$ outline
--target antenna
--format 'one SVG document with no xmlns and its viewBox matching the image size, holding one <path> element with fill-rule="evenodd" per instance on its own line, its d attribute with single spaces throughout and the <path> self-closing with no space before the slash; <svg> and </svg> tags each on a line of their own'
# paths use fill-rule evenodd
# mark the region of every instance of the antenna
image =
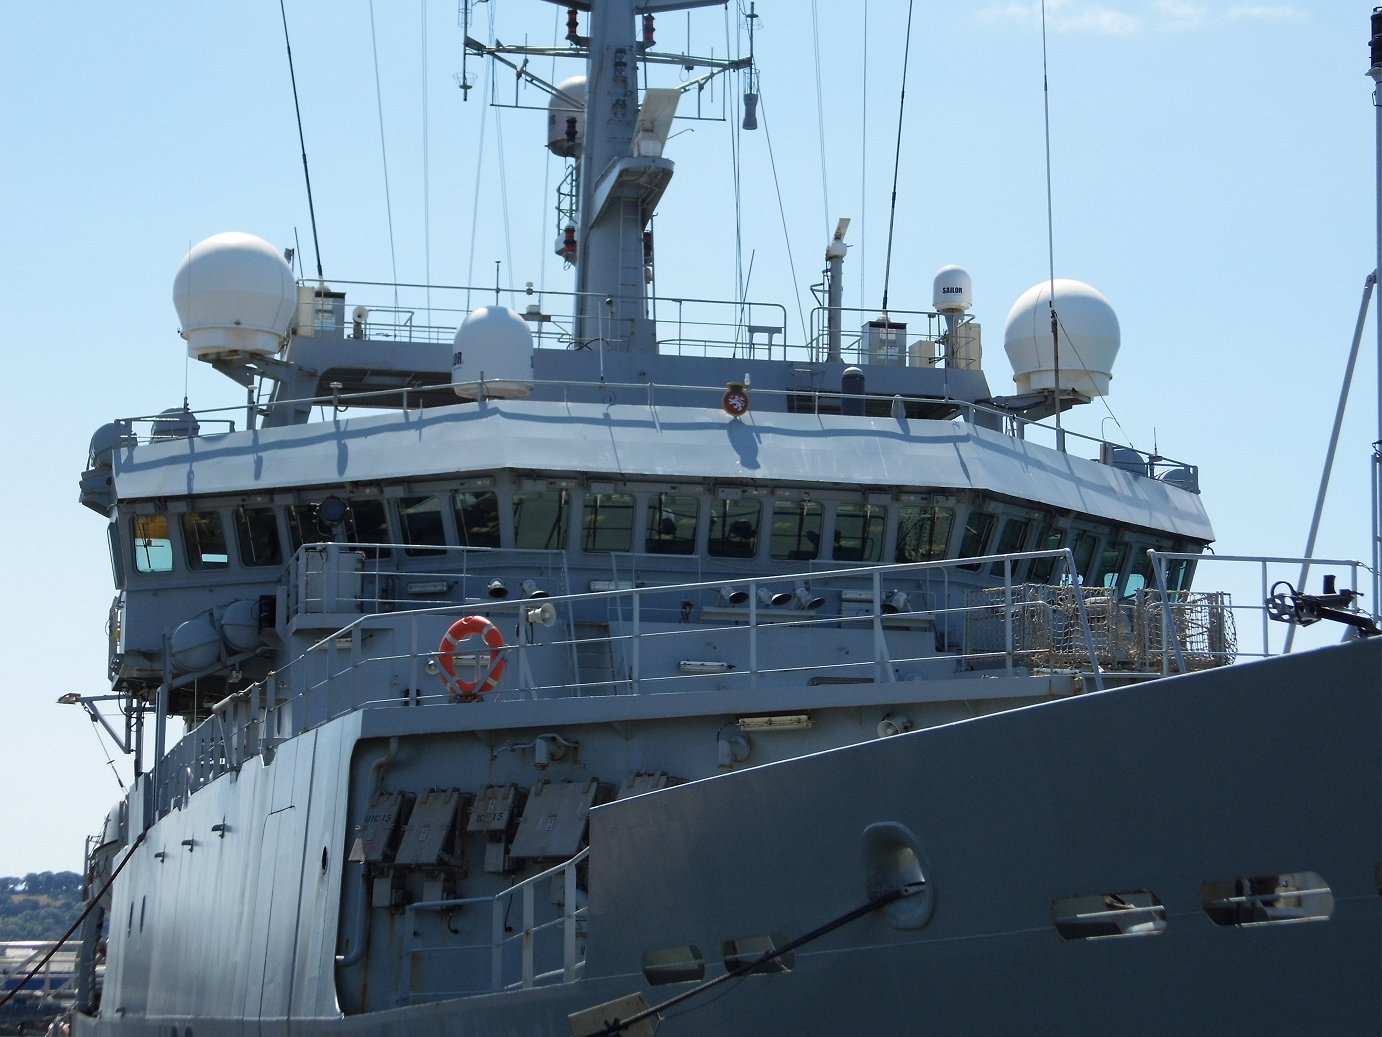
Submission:
<svg viewBox="0 0 1382 1037">
<path fill-rule="evenodd" d="M 1049 103 L 1049 81 L 1047 65 L 1046 3 L 1042 0 L 1041 9 L 1042 37 L 1043 97 L 1048 239 L 1048 272 L 1050 288 L 1049 299 L 1050 316 L 1053 347 L 1053 386 L 1057 449 L 1065 453 L 1065 436 L 1061 419 L 1061 403 L 1062 391 L 1060 383 L 1059 322 L 1055 304 L 1052 179 L 1051 174 L 1051 145 Z"/>
<path fill-rule="evenodd" d="M 318 279 L 322 280 L 323 274 L 317 228 L 305 146 L 305 141 L 288 30 L 284 0 L 279 0 L 288 62 L 298 129 L 309 210 L 309 215 L 313 237 Z"/>
</svg>

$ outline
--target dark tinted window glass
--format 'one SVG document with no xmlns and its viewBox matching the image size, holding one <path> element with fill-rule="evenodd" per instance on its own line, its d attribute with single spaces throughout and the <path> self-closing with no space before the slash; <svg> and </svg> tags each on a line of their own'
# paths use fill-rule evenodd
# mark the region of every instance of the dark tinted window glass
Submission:
<svg viewBox="0 0 1382 1037">
<path fill-rule="evenodd" d="M 501 544 L 498 497 L 493 491 L 463 492 L 455 493 L 453 502 L 459 541 L 462 547 L 497 548 Z"/>
</svg>

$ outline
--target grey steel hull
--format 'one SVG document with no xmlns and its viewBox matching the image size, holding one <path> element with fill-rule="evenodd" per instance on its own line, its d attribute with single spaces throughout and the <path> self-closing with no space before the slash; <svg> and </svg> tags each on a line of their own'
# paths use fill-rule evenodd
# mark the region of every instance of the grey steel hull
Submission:
<svg viewBox="0 0 1382 1037">
<path fill-rule="evenodd" d="M 935 909 L 924 927 L 899 928 L 878 911 L 796 951 L 789 971 L 736 979 L 669 1010 L 658 1034 L 916 1033 L 1365 1033 L 1382 1021 L 1382 640 L 1375 640 L 1076 698 L 735 773 L 598 808 L 591 814 L 588 946 L 583 980 L 541 989 L 470 997 L 341 1017 L 324 1003 L 337 933 L 325 908 L 332 892 L 283 882 L 268 904 L 281 923 L 247 921 L 255 912 L 194 882 L 131 891 L 121 902 L 157 896 L 167 927 L 147 978 L 150 1008 L 119 1013 L 108 999 L 99 1018 L 77 1017 L 77 1032 L 94 1037 L 354 1033 L 494 1037 L 568 1032 L 567 1014 L 640 990 L 652 1005 L 691 988 L 689 983 L 649 987 L 640 968 L 645 950 L 695 945 L 716 977 L 723 942 L 763 934 L 795 938 L 868 898 L 861 837 L 868 826 L 888 822 L 914 834 Z M 1327 920 L 1243 927 L 1214 924 L 1202 906 L 1204 884 L 1243 876 L 1308 870 L 1324 878 L 1333 896 Z M 1053 904 L 1063 897 L 1127 890 L 1152 890 L 1165 906 L 1164 928 L 1143 938 L 1067 940 L 1053 925 Z M 278 843 L 278 866 L 294 876 L 313 872 L 291 847 L 344 836 L 320 830 Z M 217 972 L 196 949 L 219 942 L 227 952 Z M 269 1005 L 267 1012 L 223 1010 L 235 1000 Z M 153 831 L 197 809 L 209 788 Z M 210 1011 L 175 995 L 201 989 Z M 333 805 L 312 811 L 317 826 L 341 812 Z M 269 771 L 293 758 L 287 742 Z M 344 736 L 330 752 L 345 761 Z M 196 917 L 195 934 L 176 922 Z"/>
</svg>

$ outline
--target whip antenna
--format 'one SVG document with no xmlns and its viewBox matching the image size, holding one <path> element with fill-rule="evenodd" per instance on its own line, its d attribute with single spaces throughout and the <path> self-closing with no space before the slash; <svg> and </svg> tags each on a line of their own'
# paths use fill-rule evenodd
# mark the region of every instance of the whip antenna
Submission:
<svg viewBox="0 0 1382 1037">
<path fill-rule="evenodd" d="M 896 213 L 897 183 L 899 170 L 905 103 L 906 82 L 909 63 L 911 27 L 912 23 L 913 3 L 909 0 L 905 40 L 897 135 L 890 207 L 888 236 L 887 240 L 882 307 L 883 314 L 888 313 L 888 297 L 893 239 Z"/>
<path fill-rule="evenodd" d="M 293 62 L 284 0 L 280 0 L 280 7 L 285 39 L 285 43 L 299 136 L 309 211 L 309 217 L 313 237 L 318 279 L 322 280 L 323 276 L 319 244 L 305 143 Z"/>
</svg>

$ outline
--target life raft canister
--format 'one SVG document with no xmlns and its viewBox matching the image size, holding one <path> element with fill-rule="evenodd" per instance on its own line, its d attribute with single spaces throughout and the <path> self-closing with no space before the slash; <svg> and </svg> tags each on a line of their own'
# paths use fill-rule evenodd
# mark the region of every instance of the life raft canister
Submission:
<svg viewBox="0 0 1382 1037">
<path fill-rule="evenodd" d="M 457 619 L 442 638 L 438 651 L 439 663 L 443 672 L 443 680 L 454 700 L 467 702 L 477 700 L 495 688 L 502 677 L 508 660 L 502 653 L 505 643 L 499 629 L 485 616 L 471 615 Z M 488 650 L 488 661 L 477 669 L 474 681 L 456 675 L 456 655 L 478 655 L 479 653 L 457 652 L 463 643 L 477 635 Z"/>
</svg>

